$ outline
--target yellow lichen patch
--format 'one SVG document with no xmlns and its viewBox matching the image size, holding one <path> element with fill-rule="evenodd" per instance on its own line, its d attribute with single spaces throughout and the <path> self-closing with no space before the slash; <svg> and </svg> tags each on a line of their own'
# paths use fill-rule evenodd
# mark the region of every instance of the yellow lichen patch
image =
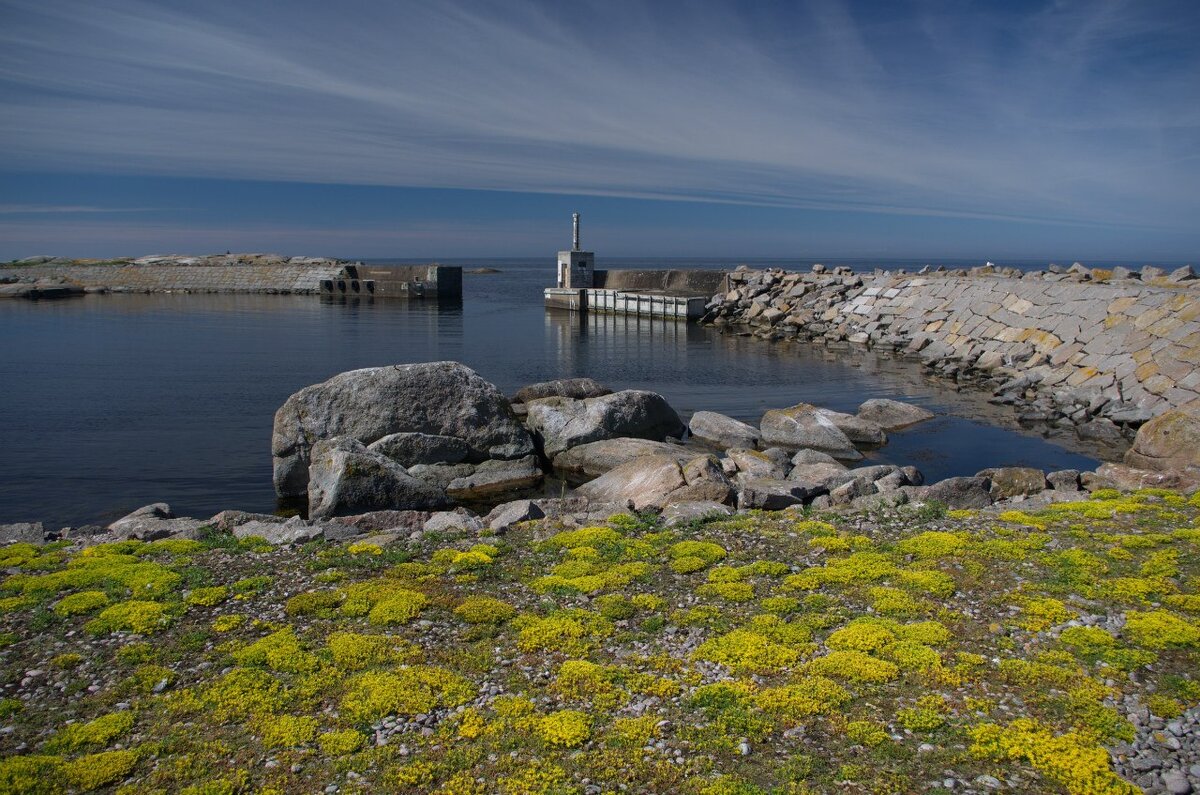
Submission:
<svg viewBox="0 0 1200 795">
<path fill-rule="evenodd" d="M 1121 779 L 1110 769 L 1108 752 L 1080 733 L 1072 731 L 1059 735 L 1032 718 L 1021 718 L 1003 726 L 987 722 L 969 730 L 972 743 L 970 750 L 974 755 L 999 761 L 1018 760 L 1027 762 L 1037 771 L 1064 788 L 1072 795 L 1093 795 L 1098 792 L 1114 795 L 1133 795 L 1140 790 Z"/>
<path fill-rule="evenodd" d="M 803 677 L 792 684 L 762 690 L 754 698 L 755 705 L 764 712 L 779 719 L 787 725 L 794 725 L 813 715 L 830 714 L 850 701 L 850 693 L 831 679 L 821 676 L 810 675 Z"/>
<path fill-rule="evenodd" d="M 127 631 L 140 634 L 148 634 L 163 630 L 170 622 L 171 616 L 166 606 L 155 602 L 133 600 L 112 605 L 101 612 L 97 618 L 89 622 L 85 627 L 92 634 L 105 634 L 116 631 Z"/>
<path fill-rule="evenodd" d="M 795 665 L 801 657 L 801 652 L 795 648 L 773 641 L 762 633 L 741 629 L 704 641 L 692 655 L 697 659 L 723 664 L 732 669 L 766 673 L 778 671 Z"/>
<path fill-rule="evenodd" d="M 130 731 L 134 723 L 134 716 L 129 712 L 115 712 L 97 718 L 84 724 L 68 724 L 47 743 L 47 750 L 72 752 L 87 747 L 103 747 Z"/>
<path fill-rule="evenodd" d="M 384 635 L 366 635 L 353 632 L 343 631 L 331 633 L 326 642 L 335 665 L 344 670 L 355 671 L 374 666 L 380 666 L 409 659 L 415 652 L 412 645 L 401 639 Z"/>
<path fill-rule="evenodd" d="M 132 772 L 139 758 L 135 752 L 127 750 L 119 750 L 98 753 L 80 757 L 68 763 L 65 768 L 66 776 L 73 786 L 82 792 L 89 792 L 124 779 Z"/>
<path fill-rule="evenodd" d="M 523 651 L 560 651 L 567 654 L 578 654 L 586 650 L 592 640 L 608 636 L 613 632 L 611 622 L 599 615 L 581 610 L 563 610 L 545 617 L 525 615 L 517 617 L 515 624 L 519 630 L 518 647 Z"/>
<path fill-rule="evenodd" d="M 62 616 L 70 616 L 94 611 L 108 605 L 110 600 L 103 591 L 84 591 L 66 596 L 57 603 L 54 608 L 55 612 Z"/>
<path fill-rule="evenodd" d="M 363 733 L 353 729 L 345 729 L 326 732 L 319 735 L 317 741 L 323 753 L 329 756 L 336 757 L 344 756 L 355 752 L 364 746 L 367 738 Z"/>
<path fill-rule="evenodd" d="M 370 721 L 389 714 L 410 715 L 427 712 L 434 707 L 451 707 L 466 703 L 475 693 L 475 687 L 466 679 L 442 668 L 431 666 L 414 666 L 391 672 L 366 672 L 351 678 L 341 702 L 342 711 L 351 719 L 357 721 Z"/>
<path fill-rule="evenodd" d="M 899 668 L 894 664 L 857 651 L 832 651 L 807 663 L 803 669 L 808 673 L 843 679 L 853 682 L 884 683 L 896 679 L 899 675 Z"/>
<path fill-rule="evenodd" d="M 288 627 L 270 634 L 235 653 L 234 658 L 240 665 L 266 667 L 272 670 L 291 673 L 311 672 L 317 669 L 319 662 L 316 656 L 304 650 L 292 629 Z"/>
<path fill-rule="evenodd" d="M 947 558 L 959 553 L 967 546 L 968 538 L 965 534 L 936 531 L 927 531 L 897 542 L 896 548 L 899 553 L 925 560 Z"/>
<path fill-rule="evenodd" d="M 1164 649 L 1172 647 L 1194 647 L 1200 645 L 1200 626 L 1167 610 L 1153 610 L 1144 612 L 1131 611 L 1126 614 L 1126 623 L 1122 632 L 1136 645 L 1149 649 Z"/>
<path fill-rule="evenodd" d="M 223 586 L 215 586 L 211 587 L 197 588 L 189 591 L 184 600 L 186 604 L 207 607 L 213 607 L 225 601 L 228 597 L 228 589 Z"/>
<path fill-rule="evenodd" d="M 591 735 L 591 720 L 587 714 L 576 710 L 561 710 L 542 717 L 536 724 L 535 730 L 540 739 L 547 745 L 570 748 L 576 747 L 587 741 Z"/>
<path fill-rule="evenodd" d="M 269 748 L 285 748 L 298 746 L 311 742 L 315 739 L 319 724 L 316 718 L 306 716 L 276 715 L 263 718 L 258 721 L 257 729 L 264 747 Z"/>
</svg>

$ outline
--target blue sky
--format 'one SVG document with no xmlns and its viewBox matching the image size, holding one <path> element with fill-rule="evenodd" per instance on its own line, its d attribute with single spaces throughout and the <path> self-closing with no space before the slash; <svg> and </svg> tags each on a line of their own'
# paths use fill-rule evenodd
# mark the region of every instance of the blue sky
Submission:
<svg viewBox="0 0 1200 795">
<path fill-rule="evenodd" d="M 1196 260 L 1200 236 L 1200 2 L 837 2 L 405 2 L 396 0 L 179 2 L 0 0 L 0 259 L 46 253 L 81 256 L 245 250 L 358 257 L 546 256 L 569 241 L 569 213 L 583 212 L 586 246 L 608 256 L 880 257 Z"/>
</svg>

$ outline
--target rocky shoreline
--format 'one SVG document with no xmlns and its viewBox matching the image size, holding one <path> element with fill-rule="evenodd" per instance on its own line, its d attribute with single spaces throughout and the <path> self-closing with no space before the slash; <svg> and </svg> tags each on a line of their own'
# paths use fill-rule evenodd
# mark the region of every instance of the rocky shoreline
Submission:
<svg viewBox="0 0 1200 795">
<path fill-rule="evenodd" d="M 1190 412 L 1171 411 L 1143 425 L 1125 463 L 1107 462 L 1091 472 L 1068 470 L 1047 473 L 1030 467 L 996 467 L 928 484 L 916 466 L 860 465 L 864 452 L 887 444 L 888 435 L 934 416 L 918 406 L 885 399 L 867 400 L 854 415 L 805 404 L 765 411 L 758 428 L 710 410 L 697 412 L 687 425 L 661 395 L 643 390 L 613 391 L 587 377 L 531 384 L 509 397 L 459 362 L 433 362 L 349 371 L 293 394 L 276 413 L 271 447 L 276 495 L 298 506 L 300 515 L 284 516 L 226 510 L 210 518 L 179 518 L 164 503 L 151 504 L 106 526 L 48 529 L 37 523 L 0 525 L 0 540 L 39 543 L 63 539 L 87 544 L 192 537 L 206 528 L 264 537 L 272 543 L 301 543 L 318 539 L 345 541 L 383 522 L 404 533 L 459 526 L 499 533 L 521 521 L 546 517 L 578 525 L 618 511 L 655 512 L 672 525 L 705 516 L 760 510 L 885 510 L 908 504 L 934 503 L 950 509 L 976 509 L 1013 502 L 1041 505 L 1080 499 L 1097 490 L 1165 487 L 1184 491 L 1200 487 L 1200 465 L 1194 444 L 1200 424 Z M 550 477 L 563 483 L 559 497 L 545 497 L 543 483 Z"/>
</svg>

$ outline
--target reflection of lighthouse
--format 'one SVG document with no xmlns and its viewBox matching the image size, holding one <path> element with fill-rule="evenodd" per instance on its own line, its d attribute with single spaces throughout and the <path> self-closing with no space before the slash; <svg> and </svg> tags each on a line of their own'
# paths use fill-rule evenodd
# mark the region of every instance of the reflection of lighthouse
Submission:
<svg viewBox="0 0 1200 795">
<path fill-rule="evenodd" d="M 573 245 L 571 251 L 558 251 L 556 287 L 561 288 L 577 289 L 584 288 L 592 288 L 594 284 L 594 253 L 580 250 L 580 213 L 573 213 Z"/>
</svg>

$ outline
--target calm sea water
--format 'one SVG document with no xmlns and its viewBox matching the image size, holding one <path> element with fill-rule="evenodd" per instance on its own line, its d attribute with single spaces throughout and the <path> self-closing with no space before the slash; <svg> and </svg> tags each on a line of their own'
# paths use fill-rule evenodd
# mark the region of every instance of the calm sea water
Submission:
<svg viewBox="0 0 1200 795">
<path fill-rule="evenodd" d="M 271 485 L 270 436 L 274 410 L 294 391 L 348 369 L 429 360 L 461 360 L 508 392 L 536 380 L 587 375 L 618 388 L 644 388 L 662 392 L 683 415 L 706 408 L 756 423 L 766 409 L 805 401 L 849 412 L 870 397 L 893 397 L 926 405 L 940 416 L 897 435 L 873 459 L 919 466 L 930 480 L 975 472 L 990 465 L 1019 464 L 1050 468 L 1093 468 L 1097 460 L 1017 427 L 1009 411 L 988 406 L 983 395 L 954 392 L 922 375 L 916 365 L 865 354 L 726 336 L 696 326 L 596 315 L 582 323 L 577 315 L 544 311 L 540 291 L 553 275 L 553 260 L 446 262 L 500 268 L 501 274 L 465 275 L 462 305 L 392 301 L 340 303 L 309 296 L 110 295 L 57 301 L 0 303 L 0 474 L 0 522 L 43 521 L 51 527 L 108 521 L 151 501 L 168 501 L 179 515 L 207 516 L 227 507 L 269 512 L 276 506 Z M 736 266 L 735 262 L 625 261 L 613 267 Z"/>
</svg>

